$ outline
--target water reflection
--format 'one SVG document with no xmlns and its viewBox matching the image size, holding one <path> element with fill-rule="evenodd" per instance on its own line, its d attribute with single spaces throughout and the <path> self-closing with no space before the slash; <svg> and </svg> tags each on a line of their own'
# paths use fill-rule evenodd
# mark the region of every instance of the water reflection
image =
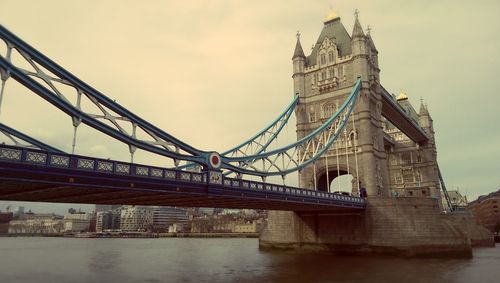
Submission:
<svg viewBox="0 0 500 283">
<path fill-rule="evenodd" d="M 475 249 L 473 259 L 405 259 L 395 258 L 334 256 L 326 254 L 300 254 L 288 252 L 277 252 L 259 251 L 257 239 L 100 239 L 0 238 L 0 282 L 235 282 L 239 283 L 252 282 L 410 282 L 499 282 L 500 248 Z"/>
</svg>

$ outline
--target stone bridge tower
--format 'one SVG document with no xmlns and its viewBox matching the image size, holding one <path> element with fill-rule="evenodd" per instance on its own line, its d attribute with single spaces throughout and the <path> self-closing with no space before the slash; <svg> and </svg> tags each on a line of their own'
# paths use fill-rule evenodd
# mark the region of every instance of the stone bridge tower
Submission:
<svg viewBox="0 0 500 283">
<path fill-rule="evenodd" d="M 369 33 L 365 34 L 356 15 L 354 27 L 351 36 L 346 30 L 339 17 L 332 13 L 325 19 L 323 28 L 309 56 L 305 56 L 298 36 L 293 58 L 293 72 L 294 90 L 300 97 L 296 113 L 297 121 L 297 138 L 300 139 L 318 127 L 336 111 L 348 97 L 357 78 L 361 78 L 362 83 L 360 95 L 353 112 L 353 117 L 346 127 L 346 131 L 342 136 L 328 151 L 325 157 L 300 172 L 300 186 L 313 189 L 317 189 L 326 191 L 331 181 L 338 176 L 350 173 L 353 177 L 352 193 L 357 194 L 360 187 L 365 187 L 369 196 L 388 196 L 388 187 L 389 183 L 384 142 L 384 135 L 381 112 L 382 105 L 380 92 L 378 60 L 378 52 Z M 331 188 L 330 191 L 334 191 L 338 188 Z"/>
<path fill-rule="evenodd" d="M 300 174 L 300 186 L 312 189 L 326 190 L 328 182 L 337 176 L 349 173 L 354 177 L 352 192 L 356 193 L 359 181 L 367 191 L 366 208 L 362 211 L 269 211 L 267 225 L 261 234 L 259 244 L 261 248 L 277 248 L 307 250 L 323 250 L 353 254 L 374 253 L 411 255 L 450 255 L 471 256 L 471 244 L 492 243 L 492 235 L 474 223 L 472 215 L 442 214 L 439 198 L 439 182 L 432 120 L 426 106 L 422 105 L 417 114 L 404 94 L 389 100 L 406 113 L 405 117 L 421 127 L 429 139 L 421 145 L 415 143 L 382 116 L 383 105 L 390 95 L 380 84 L 377 51 L 369 32 L 365 34 L 356 15 L 353 31 L 350 36 L 337 15 L 331 14 L 326 18 L 322 31 L 309 56 L 305 55 L 298 36 L 293 58 L 293 73 L 294 89 L 299 95 L 299 103 L 296 110 L 297 124 L 297 137 L 300 139 L 318 127 L 339 108 L 349 94 L 357 78 L 362 78 L 361 90 L 345 135 L 315 165 L 304 168 Z"/>
</svg>

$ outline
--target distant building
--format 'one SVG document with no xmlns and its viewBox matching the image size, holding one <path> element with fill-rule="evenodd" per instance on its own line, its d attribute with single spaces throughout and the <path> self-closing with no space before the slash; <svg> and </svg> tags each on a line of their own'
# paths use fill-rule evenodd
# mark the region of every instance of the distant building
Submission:
<svg viewBox="0 0 500 283">
<path fill-rule="evenodd" d="M 186 224 L 189 220 L 189 217 L 186 211 L 187 210 L 170 207 L 158 206 L 160 207 L 153 207 L 153 221 L 152 230 L 159 232 L 164 232 L 169 231 L 169 226 L 176 224 L 180 224 L 175 228 L 181 227 L 182 224 Z"/>
<path fill-rule="evenodd" d="M 226 215 L 233 215 L 238 214 L 242 211 L 239 209 L 224 209 L 221 213 L 221 214 Z"/>
<path fill-rule="evenodd" d="M 214 208 L 208 208 L 200 207 L 199 209 L 198 207 L 198 212 L 202 214 L 209 215 L 213 215 L 215 210 Z"/>
<path fill-rule="evenodd" d="M 74 210 L 72 210 L 73 213 L 68 213 L 64 215 L 65 227 L 65 232 L 80 232 L 89 231 L 90 221 L 92 215 L 88 213 L 82 212 L 74 212 Z"/>
<path fill-rule="evenodd" d="M 20 215 L 24 214 L 24 207 L 22 206 L 18 206 L 14 212 L 14 218 L 18 218 Z"/>
<path fill-rule="evenodd" d="M 14 220 L 10 221 L 9 228 L 9 233 L 22 234 L 55 234 L 64 232 L 65 224 L 63 217 L 58 215 L 52 214 L 41 214 L 27 213 L 20 216 L 18 220 Z"/>
<path fill-rule="evenodd" d="M 186 224 L 183 224 L 175 223 L 171 225 L 169 225 L 168 230 L 169 233 L 181 232 L 185 231 Z"/>
<path fill-rule="evenodd" d="M 254 233 L 258 232 L 258 226 L 256 221 L 252 221 L 251 223 L 245 223 L 235 224 L 232 232 L 237 233 Z"/>
<path fill-rule="evenodd" d="M 153 227 L 153 216 L 155 208 L 147 206 L 135 206 L 127 205 L 121 207 L 121 212 L 120 229 L 125 232 L 146 231 L 151 231 Z"/>
<path fill-rule="evenodd" d="M 105 211 L 116 210 L 120 208 L 122 206 L 120 205 L 105 205 L 97 204 L 99 205 L 95 205 L 95 210 L 96 214 L 98 212 Z"/>
<path fill-rule="evenodd" d="M 120 228 L 121 215 L 119 211 L 115 210 L 111 210 L 107 211 L 103 211 L 97 212 L 96 217 L 96 226 L 95 231 L 99 233 L 100 233 L 112 230 L 119 230 Z"/>
<path fill-rule="evenodd" d="M 452 207 L 453 205 L 454 210 L 465 210 L 467 207 L 468 201 L 467 203 L 467 198 L 466 196 L 462 196 L 458 190 L 453 190 L 455 191 L 448 191 L 448 193 L 450 200 Z"/>
<path fill-rule="evenodd" d="M 0 234 L 4 233 L 8 233 L 9 226 L 9 222 L 13 219 L 13 213 L 11 212 L 8 212 L 4 213 L 0 213 Z"/>
<path fill-rule="evenodd" d="M 469 203 L 468 207 L 474 214 L 479 222 L 488 229 L 493 232 L 497 232 L 500 227 L 500 207 L 499 209 L 500 201 L 500 189 L 497 191 L 484 196 L 481 196 L 476 200 Z"/>
</svg>

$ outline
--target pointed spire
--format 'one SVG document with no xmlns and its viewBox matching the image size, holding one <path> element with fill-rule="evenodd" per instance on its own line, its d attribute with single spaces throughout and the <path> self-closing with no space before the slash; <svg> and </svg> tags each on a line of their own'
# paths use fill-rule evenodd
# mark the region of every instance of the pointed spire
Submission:
<svg viewBox="0 0 500 283">
<path fill-rule="evenodd" d="M 373 52 L 374 51 L 378 53 L 378 51 L 375 45 L 371 36 L 371 31 L 372 29 L 370 25 L 368 25 L 367 28 L 366 38 L 368 39 L 368 42 Z"/>
<path fill-rule="evenodd" d="M 355 22 L 352 35 L 352 38 L 360 37 L 364 37 L 365 36 L 362 28 L 358 18 L 359 12 L 359 11 L 360 10 L 356 9 L 354 14 L 355 16 Z"/>
<path fill-rule="evenodd" d="M 430 116 L 427 108 L 427 105 L 424 104 L 423 99 L 423 98 L 420 99 L 421 103 L 420 106 L 419 115 L 421 116 L 425 115 Z"/>
<path fill-rule="evenodd" d="M 298 30 L 296 36 L 297 36 L 297 40 L 295 49 L 294 54 L 292 58 L 293 59 L 298 58 L 296 57 L 305 58 L 305 55 L 302 48 L 300 41 L 300 33 Z"/>
</svg>

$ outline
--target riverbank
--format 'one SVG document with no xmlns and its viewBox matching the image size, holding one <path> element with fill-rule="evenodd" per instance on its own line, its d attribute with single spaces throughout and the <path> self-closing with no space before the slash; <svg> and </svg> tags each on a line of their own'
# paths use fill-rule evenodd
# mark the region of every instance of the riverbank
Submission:
<svg viewBox="0 0 500 283">
<path fill-rule="evenodd" d="M 178 233 L 149 233 L 145 232 L 129 233 L 109 232 L 111 233 L 62 233 L 40 234 L 19 234 L 21 233 L 13 234 L 14 233 L 6 234 L 0 234 L 0 237 L 55 237 L 78 238 L 258 238 L 260 233 Z"/>
</svg>

